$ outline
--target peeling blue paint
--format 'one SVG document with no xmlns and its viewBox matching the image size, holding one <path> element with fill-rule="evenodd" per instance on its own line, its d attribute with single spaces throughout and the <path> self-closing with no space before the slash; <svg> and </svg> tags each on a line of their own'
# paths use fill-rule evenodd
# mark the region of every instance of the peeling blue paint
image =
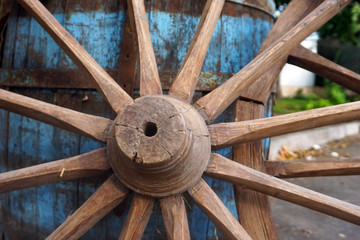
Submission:
<svg viewBox="0 0 360 240">
<path fill-rule="evenodd" d="M 24 228 L 34 225 L 38 228 L 29 231 L 39 240 L 52 231 L 95 192 L 107 177 L 101 177 L 70 182 L 54 184 L 12 192 L 4 197 L 3 205 L 9 215 Z M 85 153 L 105 146 L 103 144 L 19 115 L 11 113 L 9 116 L 8 159 L 0 159 L 8 162 L 6 167 L 0 164 L 0 171 L 6 171 Z M 253 59 L 261 44 L 271 27 L 271 22 L 245 14 L 237 17 L 229 16 L 223 14 L 217 23 L 202 71 L 210 72 L 236 73 Z M 102 10 L 92 11 L 83 11 L 75 6 L 72 13 L 54 15 L 103 68 L 117 68 L 119 64 L 118 60 L 126 14 L 124 10 L 108 13 Z M 38 23 L 23 15 L 14 14 L 10 17 L 6 38 L 3 67 L 24 68 L 75 68 L 74 64 L 41 27 Z M 160 70 L 178 70 L 185 56 L 201 16 L 162 12 L 153 9 L 148 15 L 151 36 L 158 65 Z M 190 199 L 187 199 L 186 206 L 188 214 L 191 235 L 193 239 L 215 239 L 222 236 L 220 232 Z M 127 214 L 120 218 L 112 213 L 84 235 L 83 239 L 117 239 Z M 91 106 L 86 102 L 79 101 L 78 105 L 72 104 L 78 109 L 90 114 L 100 115 L 110 118 L 112 114 L 111 110 L 104 110 L 101 104 L 105 104 L 101 95 L 93 91 L 71 91 L 66 92 L 70 96 L 79 94 L 80 99 L 85 95 L 90 97 Z M 205 177 L 206 182 L 213 188 L 233 215 L 237 217 L 232 184 Z M 166 239 L 160 208 L 157 204 L 145 233 L 146 239 Z M 234 121 L 234 113 L 232 105 L 217 121 Z M 47 96 L 48 102 L 55 102 L 55 93 L 50 90 L 35 90 Z M 230 147 L 217 152 L 231 159 L 232 152 Z M 0 122 L 7 120 L 7 114 L 0 110 Z M 209 74 L 209 80 L 221 84 L 220 80 Z M 4 146 L 0 146 L 0 153 L 5 152 Z M 2 145 L 6 141 L 0 137 Z"/>
</svg>

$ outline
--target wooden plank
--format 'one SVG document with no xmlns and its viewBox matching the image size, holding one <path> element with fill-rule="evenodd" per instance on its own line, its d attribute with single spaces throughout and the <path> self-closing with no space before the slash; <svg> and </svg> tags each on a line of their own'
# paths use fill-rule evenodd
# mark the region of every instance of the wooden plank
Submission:
<svg viewBox="0 0 360 240">
<path fill-rule="evenodd" d="M 167 232 L 167 237 L 172 240 L 183 239 L 183 240 L 190 239 L 190 235 L 189 228 L 186 211 L 184 202 L 182 194 L 175 196 L 171 196 L 161 199 L 160 200 L 161 209 L 163 218 Z"/>
<path fill-rule="evenodd" d="M 139 49 L 139 67 L 140 89 L 140 95 L 142 96 L 147 95 L 162 94 L 162 90 L 159 76 L 156 61 L 151 39 L 150 34 L 149 28 L 146 15 L 144 1 L 140 0 L 128 0 L 128 11 L 132 25 L 132 29 L 134 29 L 136 33 L 137 48 Z"/>
<path fill-rule="evenodd" d="M 188 190 L 188 192 L 192 198 L 199 207 L 210 219 L 217 226 L 227 239 L 252 239 L 224 205 L 218 197 L 206 183 L 202 178 L 195 186 Z"/>
<path fill-rule="evenodd" d="M 266 173 L 273 176 L 282 178 L 303 177 L 326 176 L 333 176 L 356 175 L 360 175 L 360 159 L 347 159 L 345 160 L 332 160 L 306 161 L 266 161 L 265 164 L 266 169 Z"/>
<path fill-rule="evenodd" d="M 331 61 L 301 46 L 296 47 L 298 48 L 293 49 L 288 58 L 288 63 L 295 65 L 317 74 L 334 82 L 344 87 L 354 91 L 360 94 L 360 75 Z"/>
<path fill-rule="evenodd" d="M 9 113 L 8 144 L 8 159 L 12 159 L 8 163 L 8 167 L 7 171 L 15 170 L 21 168 L 28 167 L 54 160 L 53 150 L 54 128 L 47 124 L 13 113 Z M 42 219 L 48 222 L 49 228 L 54 227 L 53 222 L 52 207 L 51 202 L 55 199 L 49 194 L 37 195 L 43 193 L 43 190 L 50 187 L 40 187 L 36 188 L 29 188 L 8 193 L 8 204 L 7 208 L 3 208 L 5 219 L 12 219 L 5 222 L 5 229 L 13 229 L 7 233 L 10 238 L 19 239 L 23 239 L 30 235 L 36 238 L 42 238 L 41 233 L 34 227 L 34 222 L 42 223 Z M 37 98 L 43 101 L 52 102 L 54 98 L 52 91 L 39 91 L 35 92 L 27 89 L 25 90 L 18 90 L 19 93 L 29 95 Z M 47 205 L 41 204 L 46 197 Z M 45 215 L 46 211 L 50 211 Z"/>
<path fill-rule="evenodd" d="M 65 222 L 54 231 L 47 239 L 78 239 L 90 228 L 97 222 L 124 200 L 128 193 L 128 189 L 121 184 L 114 174 L 112 175 L 80 208 L 73 214 L 67 218 Z"/>
<path fill-rule="evenodd" d="M 198 76 L 203 65 L 206 53 L 211 40 L 212 35 L 224 4 L 225 0 L 208 0 L 205 6 L 199 23 L 182 65 L 177 76 L 170 89 L 169 94 L 175 96 L 175 97 L 187 102 L 191 102 L 195 89 L 197 82 Z"/>
<path fill-rule="evenodd" d="M 43 185 L 36 188 L 37 198 L 38 219 L 37 223 L 42 230 L 38 230 L 38 238 L 44 239 L 58 226 L 62 223 L 71 212 L 78 208 L 78 180 L 72 180 L 74 181 L 59 182 L 55 184 Z M 51 142 L 52 146 L 49 150 L 52 154 L 52 158 L 48 160 L 69 158 L 80 154 L 79 149 L 80 136 L 76 134 L 53 126 L 53 137 Z M 81 106 L 82 100 L 80 95 L 74 90 L 67 90 L 61 89 L 54 91 L 50 91 L 54 93 L 52 103 L 62 107 L 68 108 L 77 111 L 81 111 Z M 45 136 L 42 142 L 37 143 L 41 146 L 47 140 Z M 39 90 L 31 89 L 31 91 L 37 92 Z M 46 163 L 48 162 L 39 161 L 39 163 Z"/>
<path fill-rule="evenodd" d="M 7 26 L 5 34 L 5 39 L 3 47 L 3 53 L 1 57 L 1 66 L 4 67 L 11 68 L 13 63 L 14 54 L 15 48 L 14 40 L 16 37 L 17 29 L 16 27 L 18 19 L 17 17 L 18 15 L 19 8 L 18 4 L 14 3 L 13 2 L 12 7 L 10 13 L 8 17 Z"/>
<path fill-rule="evenodd" d="M 135 194 L 133 198 L 127 218 L 120 235 L 119 240 L 130 240 L 142 239 L 143 234 L 153 210 L 154 204 L 154 199 L 137 194 Z"/>
<path fill-rule="evenodd" d="M 278 239 L 274 223 L 273 223 L 270 205 L 267 196 L 249 189 L 245 189 L 240 186 L 234 186 L 236 204 L 240 223 L 253 239 L 264 239 L 273 240 Z M 259 171 L 265 171 L 262 140 L 258 140 L 256 141 L 233 146 L 233 160 L 244 165 Z M 262 118 L 264 117 L 264 106 L 261 104 L 238 100 L 236 103 L 236 110 L 235 121 L 243 121 Z"/>
<path fill-rule="evenodd" d="M 81 69 L 87 74 L 90 79 L 96 83 L 97 88 L 103 95 L 111 105 L 115 112 L 118 112 L 124 106 L 128 104 L 132 101 L 131 97 L 118 85 L 116 83 L 106 72 L 85 50 L 61 25 L 43 5 L 38 0 L 19 0 L 23 7 L 33 15 L 33 16 L 40 24 L 53 38 L 57 43 L 69 56 L 78 66 Z"/>
<path fill-rule="evenodd" d="M 59 68 L 55 69 L 37 68 L 33 69 L 15 68 L 2 68 L 0 71 L 0 85 L 12 87 L 48 88 L 60 88 L 83 89 L 96 89 L 95 85 L 91 82 L 88 81 L 86 76 L 82 74 L 81 70 L 77 69 L 73 69 Z M 232 76 L 232 73 L 202 72 L 201 71 L 196 89 L 198 91 L 210 91 L 224 82 Z M 164 90 L 168 90 L 176 76 L 176 71 L 160 70 L 159 72 L 162 85 Z M 112 77 L 116 78 L 121 72 L 117 69 L 105 69 Z M 139 90 L 139 81 L 134 81 L 134 88 Z M 61 60 L 62 64 L 64 64 L 65 60 Z"/>
<path fill-rule="evenodd" d="M 297 113 L 282 115 L 264 119 L 229 123 L 223 123 L 211 125 L 208 127 L 211 138 L 211 143 L 214 148 L 220 148 L 232 145 L 237 143 L 241 143 L 266 138 L 313 128 L 345 122 L 359 119 L 360 109 L 360 102 L 353 102 L 344 104 L 317 109 L 310 110 Z"/>
<path fill-rule="evenodd" d="M 7 24 L 11 9 L 12 9 L 12 1 L 10 0 L 4 0 L 0 2 L 0 48 L 1 52 L 3 49 L 4 31 L 7 25 Z M 2 56 L 0 56 L 0 61 L 1 63 Z"/>
<path fill-rule="evenodd" d="M 122 41 L 121 44 L 121 50 L 119 60 L 118 76 L 116 79 L 117 83 L 131 96 L 133 95 L 135 78 L 137 58 L 138 58 L 138 51 L 136 46 L 136 42 L 132 32 L 130 20 L 130 14 L 127 14 L 126 21 L 124 28 Z"/>
<path fill-rule="evenodd" d="M 335 2 L 331 0 L 325 0 L 324 2 L 279 39 L 260 54 L 244 68 L 225 83 L 213 91 L 197 101 L 195 106 L 198 108 L 201 114 L 208 123 L 212 122 L 220 113 L 236 99 L 243 90 L 247 88 L 253 83 L 264 73 L 269 69 L 279 60 L 288 54 L 291 49 L 295 47 L 304 39 L 328 20 L 349 3 L 352 1 L 348 0 L 344 0 Z"/>
<path fill-rule="evenodd" d="M 12 59 L 12 67 L 16 68 L 18 67 L 22 67 L 26 66 L 27 53 L 27 46 L 29 43 L 29 34 L 30 30 L 31 16 L 27 13 L 25 9 L 24 9 L 19 6 L 19 17 L 17 21 L 16 27 L 16 38 L 14 39 L 9 40 L 9 41 L 13 41 L 15 40 L 14 52 L 13 56 L 9 58 Z"/>
<path fill-rule="evenodd" d="M 296 185 L 260 172 L 247 167 L 225 158 L 217 154 L 212 154 L 210 162 L 206 171 L 207 175 L 238 185 L 242 185 L 263 193 L 306 207 L 355 224 L 360 225 L 360 207 L 349 203 Z"/>
<path fill-rule="evenodd" d="M 110 170 L 110 166 L 106 158 L 106 153 L 105 148 L 70 158 L 47 163 L 40 164 L 35 166 L 20 169 L 0 174 L 0 184 L 1 188 L 0 193 L 3 193 L 25 188 L 38 186 L 50 183 L 77 179 L 85 177 L 94 176 L 105 173 Z"/>
<path fill-rule="evenodd" d="M 0 108 L 27 116 L 55 126 L 89 137 L 93 138 L 99 141 L 105 141 L 104 132 L 112 121 L 108 119 L 85 114 L 75 111 L 50 104 L 37 100 L 4 90 L 0 89 Z"/>
<path fill-rule="evenodd" d="M 227 182 L 212 178 L 203 176 L 203 178 L 206 182 L 213 190 L 217 196 L 221 199 L 222 202 L 230 212 L 236 219 L 238 218 L 235 200 L 234 191 L 233 185 Z M 215 224 L 205 215 L 204 218 L 207 220 L 203 220 L 204 224 L 208 224 L 203 228 L 206 228 L 206 238 L 208 239 L 225 238 L 225 236 Z M 230 122 L 234 121 L 235 117 L 235 104 L 233 104 L 223 112 L 214 122 Z M 231 147 L 227 148 L 216 150 L 215 152 L 227 158 L 231 158 L 233 153 Z M 193 221 L 193 225 L 197 223 Z M 192 230 L 190 233 L 192 234 Z"/>
<path fill-rule="evenodd" d="M 126 216 L 120 217 L 112 211 L 87 232 L 83 236 L 84 239 L 118 239 L 121 229 L 119 226 L 125 222 Z M 95 90 L 82 90 L 79 92 L 81 95 L 81 99 L 87 99 L 86 101 L 82 101 L 81 111 L 87 114 L 95 115 L 99 115 L 107 118 L 114 119 L 115 115 L 111 108 L 103 98 L 100 93 Z M 99 176 L 97 177 L 80 179 L 78 182 L 78 203 L 84 202 L 100 187 L 102 182 L 106 181 L 106 176 Z M 86 153 L 106 146 L 104 143 L 85 137 L 80 137 L 79 144 L 80 153 Z"/>
</svg>

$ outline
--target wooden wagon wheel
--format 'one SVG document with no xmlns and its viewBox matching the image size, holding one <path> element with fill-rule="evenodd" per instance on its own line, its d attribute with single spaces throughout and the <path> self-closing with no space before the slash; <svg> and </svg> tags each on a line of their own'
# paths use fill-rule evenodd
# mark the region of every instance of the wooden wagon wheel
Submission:
<svg viewBox="0 0 360 240">
<path fill-rule="evenodd" d="M 234 218 L 210 187 L 202 179 L 203 174 L 216 178 L 294 203 L 360 225 L 360 207 L 292 184 L 264 173 L 264 161 L 260 158 L 243 160 L 245 164 L 250 164 L 252 168 L 211 153 L 211 148 L 216 149 L 287 133 L 358 119 L 360 115 L 360 103 L 357 102 L 276 117 L 252 120 L 261 116 L 262 103 L 267 99 L 277 75 L 287 60 L 332 78 L 336 77 L 346 87 L 359 91 L 359 76 L 299 47 L 300 42 L 348 4 L 351 0 L 295 0 L 291 2 L 265 40 L 257 57 L 225 83 L 200 99 L 192 106 L 190 104 L 211 37 L 225 0 L 208 0 L 206 4 L 198 27 L 183 64 L 167 96 L 163 95 L 149 32 L 143 0 L 128 0 L 129 12 L 133 19 L 132 26 L 136 33 L 139 52 L 140 98 L 133 100 L 93 59 L 69 33 L 61 26 L 44 6 L 38 0 L 19 0 L 22 6 L 30 12 L 85 74 L 95 83 L 98 89 L 118 115 L 114 120 L 81 113 L 26 97 L 0 89 L 0 107 L 106 143 L 106 147 L 83 155 L 0 174 L 0 193 L 55 182 L 93 176 L 111 169 L 114 173 L 84 204 L 50 235 L 47 239 L 77 239 L 108 213 L 123 201 L 130 191 L 136 192 L 119 239 L 137 239 L 141 237 L 152 211 L 155 199 L 159 199 L 169 239 L 188 239 L 190 236 L 182 194 L 187 192 L 200 208 L 229 239 L 251 239 L 247 231 L 256 239 L 260 230 L 264 239 L 275 239 L 277 235 L 273 231 L 271 222 L 265 227 L 267 215 L 258 226 L 252 222 L 241 221 L 247 230 Z M 305 171 L 291 172 L 291 168 L 285 173 L 290 176 L 305 176 L 316 170 L 316 175 L 341 175 L 359 173 L 359 164 L 342 162 L 337 164 L 319 165 L 305 165 Z M 238 108 L 244 110 L 236 115 L 239 120 L 250 120 L 209 125 L 220 114 L 240 96 L 254 101 L 247 104 L 238 103 Z M 266 215 L 267 208 L 266 203 L 257 210 Z M 255 110 L 249 115 L 249 107 L 256 105 Z M 254 198 L 262 199 L 262 195 L 254 194 Z M 268 169 L 276 168 L 268 163 Z M 272 170 L 273 175 L 280 174 Z"/>
</svg>

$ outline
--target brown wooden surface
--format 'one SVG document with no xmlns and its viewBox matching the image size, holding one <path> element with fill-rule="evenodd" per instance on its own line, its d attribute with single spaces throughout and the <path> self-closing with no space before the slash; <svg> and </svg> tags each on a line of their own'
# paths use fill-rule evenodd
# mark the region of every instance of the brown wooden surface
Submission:
<svg viewBox="0 0 360 240">
<path fill-rule="evenodd" d="M 94 225 L 108 213 L 118 205 L 124 200 L 128 193 L 128 189 L 122 185 L 116 177 L 113 174 L 109 179 L 105 181 L 101 187 L 74 213 L 67 218 L 65 222 L 54 231 L 47 239 L 58 239 L 56 240 L 65 239 L 67 240 L 72 239 L 74 240 L 79 238 Z"/>
<path fill-rule="evenodd" d="M 264 41 L 261 45 L 258 54 L 262 52 L 273 43 L 279 39 L 284 34 L 298 23 L 302 19 L 308 14 L 321 4 L 324 0 L 304 0 L 298 1 L 294 0 L 289 3 L 285 9 L 281 14 L 277 20 Z M 287 60 L 287 56 L 282 58 L 267 71 L 253 84 L 248 88 L 243 90 L 243 91 L 240 95 L 245 98 L 252 99 L 265 104 L 272 90 L 273 85 L 277 80 L 279 75 Z"/>
<path fill-rule="evenodd" d="M 26 116 L 52 125 L 85 136 L 101 141 L 105 142 L 104 133 L 107 128 L 112 122 L 111 120 L 105 118 L 82 113 L 47 103 L 37 100 L 4 90 L 0 89 L 0 108 Z"/>
<path fill-rule="evenodd" d="M 278 239 L 274 223 L 273 224 L 271 211 L 267 196 L 249 189 L 245 189 L 240 186 L 234 186 L 234 190 L 236 205 L 240 223 L 253 239 L 273 240 Z M 233 160 L 237 162 L 262 172 L 265 170 L 264 163 L 262 140 L 256 141 L 233 146 Z M 261 104 L 238 100 L 236 103 L 235 121 L 240 121 L 263 118 L 264 114 L 264 106 Z"/>
<path fill-rule="evenodd" d="M 301 46 L 299 46 L 292 50 L 289 56 L 288 63 L 292 64 L 310 71 L 315 73 L 332 81 L 344 87 L 352 90 L 360 94 L 360 75 L 329 60 Z"/>
<path fill-rule="evenodd" d="M 184 201 L 182 195 L 176 195 L 160 199 L 161 210 L 165 226 L 167 231 L 167 235 L 168 239 L 173 240 L 185 240 L 190 239 L 190 235 L 187 217 Z"/>
<path fill-rule="evenodd" d="M 244 186 L 249 188 L 272 196 L 281 199 L 306 207 L 355 224 L 360 225 L 360 207 L 344 201 L 336 199 L 320 193 L 307 189 L 285 181 L 268 175 L 234 162 L 217 154 L 212 154 L 210 162 L 206 171 L 206 175 L 217 178 L 221 180 L 230 182 L 230 183 Z"/>
<path fill-rule="evenodd" d="M 120 62 L 118 72 L 117 83 L 126 91 L 129 96 L 133 96 L 135 78 L 137 58 L 138 58 L 138 52 L 135 41 L 135 37 L 132 31 L 131 26 L 131 22 L 130 18 L 131 14 L 127 14 L 121 45 L 121 50 L 119 58 Z"/>
<path fill-rule="evenodd" d="M 211 147 L 209 134 L 205 123 L 202 118 L 192 106 L 180 100 L 164 95 L 158 95 L 156 96 L 147 96 L 136 99 L 134 103 L 126 107 L 121 115 L 115 120 L 110 132 L 110 136 L 107 143 L 109 160 L 114 171 L 118 178 L 127 186 L 136 192 L 141 194 L 158 198 L 165 197 L 170 195 L 182 193 L 195 184 L 201 177 L 207 165 L 210 155 Z M 147 135 L 147 127 L 150 122 L 151 129 L 154 129 L 153 135 Z"/>
<path fill-rule="evenodd" d="M 360 159 L 347 159 L 345 160 L 332 160 L 306 161 L 266 161 L 265 164 L 266 169 L 266 173 L 270 175 L 282 178 L 303 177 L 326 176 L 332 176 L 355 175 L 360 175 Z"/>
<path fill-rule="evenodd" d="M 221 148 L 235 144 L 266 138 L 313 128 L 350 121 L 359 119 L 360 115 L 360 102 L 353 102 L 324 108 L 316 109 L 295 113 L 277 116 L 269 118 L 249 121 L 215 124 L 208 127 L 211 138 L 212 146 L 215 148 Z"/>
<path fill-rule="evenodd" d="M 132 201 L 125 223 L 123 227 L 120 235 L 119 240 L 132 240 L 141 239 L 141 238 L 146 227 L 150 217 L 153 211 L 154 203 L 154 199 L 137 194 L 135 194 Z"/>
<path fill-rule="evenodd" d="M 112 107 L 115 112 L 119 112 L 122 107 L 130 103 L 132 99 L 110 76 L 86 51 L 66 30 L 44 6 L 37 0 L 17 0 L 40 24 L 50 35 L 55 41 L 68 55 L 77 66 L 84 71 L 85 74 L 96 84 L 96 88 L 100 91 Z"/>
<path fill-rule="evenodd" d="M 215 225 L 223 234 L 227 239 L 252 239 L 226 207 L 219 198 L 207 184 L 202 178 L 197 184 L 187 191 L 198 206 L 209 218 Z"/>
<path fill-rule="evenodd" d="M 3 34 L 6 27 L 9 15 L 12 5 L 12 0 L 1 0 L 0 3 L 0 50 L 2 53 L 3 47 L 3 42 L 4 38 Z M 2 56 L 0 56 L 0 64 L 1 62 Z"/>
<path fill-rule="evenodd" d="M 128 13 L 130 13 L 130 19 L 132 23 L 132 28 L 136 34 L 137 47 L 139 51 L 139 66 L 140 88 L 140 96 L 149 95 L 162 94 L 162 90 L 155 57 L 150 35 L 145 9 L 144 0 L 128 0 Z"/>
<path fill-rule="evenodd" d="M 0 84 L 4 86 L 15 87 L 40 88 L 50 88 L 93 89 L 97 86 L 92 82 L 78 69 L 69 69 L 61 68 L 57 69 L 35 68 L 0 68 L 0 75 L 4 77 L 0 79 Z M 198 79 L 198 83 L 196 87 L 196 91 L 210 91 L 224 82 L 234 74 L 229 73 L 201 72 Z M 168 70 L 160 70 L 159 72 L 163 90 L 167 90 L 170 89 L 172 83 L 176 76 L 176 71 Z M 119 79 L 120 73 L 120 69 L 106 69 L 107 72 L 113 77 Z M 139 81 L 135 77 L 134 89 L 139 89 L 140 85 Z"/>
<path fill-rule="evenodd" d="M 278 61 L 284 57 L 295 47 L 310 34 L 316 30 L 344 7 L 352 1 L 348 0 L 334 1 L 332 0 L 326 0 L 315 9 L 278 40 L 261 53 L 245 67 L 225 83 L 200 99 L 196 103 L 196 105 L 204 119 L 209 123 L 213 121 L 218 116 L 240 95 L 241 91 L 249 87 L 264 73 L 269 69 Z"/>
<path fill-rule="evenodd" d="M 70 180 L 94 176 L 108 172 L 110 170 L 110 166 L 106 158 L 106 152 L 104 148 L 70 158 L 47 163 L 8 172 L 0 174 L 0 193 L 3 193 L 25 188 L 32 187 L 57 182 Z"/>
<path fill-rule="evenodd" d="M 191 43 L 179 72 L 171 88 L 170 89 L 169 94 L 189 103 L 190 103 L 194 93 L 198 77 L 205 59 L 206 53 L 209 45 L 217 22 L 221 13 L 225 0 L 207 0 L 206 4 L 203 11 L 201 18 Z"/>
</svg>

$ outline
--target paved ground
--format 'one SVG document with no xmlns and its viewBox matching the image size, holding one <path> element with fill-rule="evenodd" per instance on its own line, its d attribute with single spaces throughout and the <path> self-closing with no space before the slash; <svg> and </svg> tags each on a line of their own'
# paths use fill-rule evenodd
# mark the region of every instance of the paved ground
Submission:
<svg viewBox="0 0 360 240">
<path fill-rule="evenodd" d="M 360 226 L 355 225 L 296 205 L 288 203 L 284 201 L 271 198 L 271 204 L 275 223 L 281 240 L 300 240 L 298 239 L 324 240 L 347 239 L 356 240 L 360 240 Z M 299 185 L 357 205 L 360 205 L 360 176 L 342 176 L 340 177 L 317 177 L 292 179 L 288 181 Z M 342 155 L 346 155 L 355 158 L 360 158 L 360 136 L 346 138 L 342 141 L 333 143 L 329 150 L 338 152 Z M 325 151 L 325 155 L 317 158 L 327 158 L 329 151 Z"/>
</svg>

